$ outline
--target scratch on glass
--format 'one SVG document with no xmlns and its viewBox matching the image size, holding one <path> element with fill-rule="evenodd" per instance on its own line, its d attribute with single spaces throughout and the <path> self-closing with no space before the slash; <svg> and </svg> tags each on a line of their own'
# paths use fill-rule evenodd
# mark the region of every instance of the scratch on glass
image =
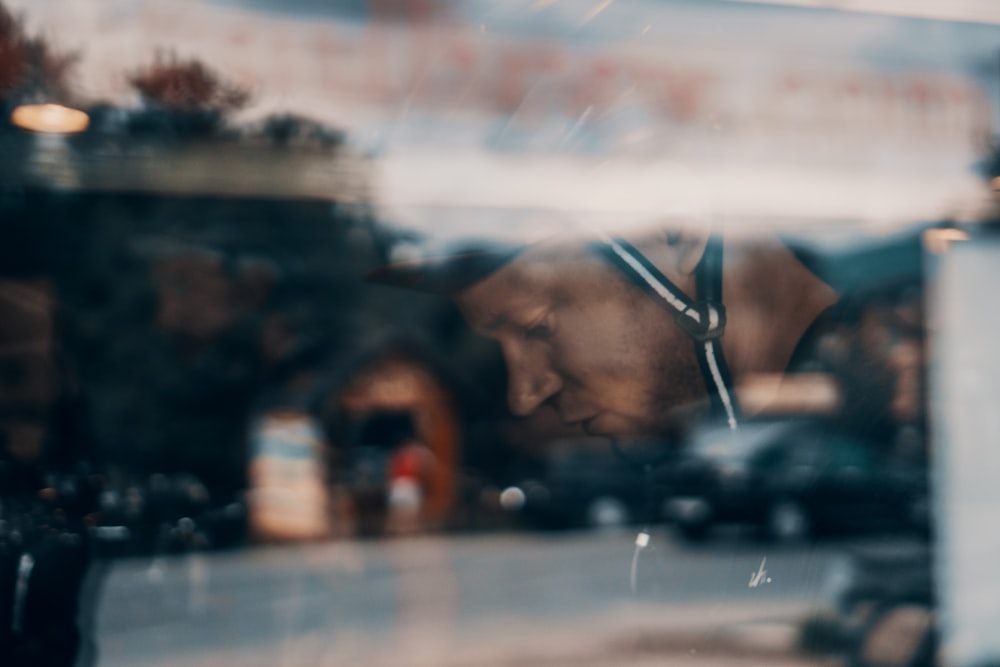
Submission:
<svg viewBox="0 0 1000 667">
<path fill-rule="evenodd" d="M 751 574 L 751 576 L 748 587 L 755 588 L 766 583 L 771 583 L 773 579 L 767 576 L 767 570 L 765 569 L 766 561 L 766 557 L 764 557 L 757 571 Z"/>
<path fill-rule="evenodd" d="M 566 144 L 574 137 L 593 112 L 593 105 L 588 105 L 576 121 L 565 134 L 561 140 L 561 144 Z"/>
<path fill-rule="evenodd" d="M 635 548 L 633 554 L 630 571 L 630 589 L 633 595 L 637 593 L 637 572 L 640 553 L 650 545 L 650 535 L 648 531 L 644 529 L 637 534 L 635 542 Z"/>
<path fill-rule="evenodd" d="M 541 79 L 536 79 L 533 83 L 516 108 L 509 115 L 503 129 L 498 133 L 497 140 L 501 139 L 514 124 L 518 122 L 520 114 L 526 105 L 539 88 L 541 84 Z"/>
<path fill-rule="evenodd" d="M 591 21 L 613 3 L 615 0 L 602 0 L 585 14 L 580 23 L 579 26 L 585 25 Z"/>
</svg>

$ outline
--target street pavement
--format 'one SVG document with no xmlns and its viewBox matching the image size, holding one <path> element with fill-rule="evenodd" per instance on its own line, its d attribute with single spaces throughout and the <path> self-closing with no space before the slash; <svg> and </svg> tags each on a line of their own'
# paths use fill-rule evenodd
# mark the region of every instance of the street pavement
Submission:
<svg viewBox="0 0 1000 667">
<path fill-rule="evenodd" d="M 657 530 L 649 546 L 636 552 L 634 530 L 608 533 L 508 534 L 445 536 L 274 547 L 114 562 L 104 581 L 96 619 L 100 667 L 146 665 L 298 667 L 308 665 L 435 667 L 522 665 L 639 665 L 670 663 L 698 665 L 786 665 L 815 664 L 792 654 L 797 620 L 830 605 L 829 574 L 843 552 L 843 543 L 777 547 L 744 540 L 718 540 L 702 545 L 686 545 Z"/>
</svg>

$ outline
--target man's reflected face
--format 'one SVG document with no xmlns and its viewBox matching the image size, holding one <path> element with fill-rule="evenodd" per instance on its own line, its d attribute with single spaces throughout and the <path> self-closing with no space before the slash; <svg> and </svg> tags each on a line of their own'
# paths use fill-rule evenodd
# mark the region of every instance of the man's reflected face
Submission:
<svg viewBox="0 0 1000 667">
<path fill-rule="evenodd" d="M 678 328 L 666 311 L 609 265 L 583 248 L 570 254 L 543 246 L 534 247 L 486 278 L 460 292 L 455 300 L 473 329 L 499 342 L 509 373 L 508 405 L 514 414 L 526 417 L 545 405 L 554 408 L 565 423 L 580 426 L 590 433 L 606 435 L 657 434 L 669 425 L 677 410 L 704 398 L 705 390 L 691 342 Z"/>
</svg>

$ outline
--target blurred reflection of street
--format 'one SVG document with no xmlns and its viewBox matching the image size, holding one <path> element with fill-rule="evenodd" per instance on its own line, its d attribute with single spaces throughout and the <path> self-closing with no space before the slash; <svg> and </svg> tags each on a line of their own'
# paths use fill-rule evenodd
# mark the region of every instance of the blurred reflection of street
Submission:
<svg viewBox="0 0 1000 667">
<path fill-rule="evenodd" d="M 630 593 L 629 570 L 634 550 L 632 532 L 403 539 L 365 542 L 344 542 L 116 562 L 107 580 L 97 620 L 101 665 L 349 665 L 650 664 L 676 654 L 687 664 L 793 664 L 804 659 L 789 657 L 796 621 L 815 609 L 830 605 L 827 576 L 842 552 L 844 543 L 777 547 L 754 542 L 725 540 L 687 547 L 659 530 L 641 555 L 636 596 Z M 766 556 L 767 584 L 747 586 Z"/>
</svg>

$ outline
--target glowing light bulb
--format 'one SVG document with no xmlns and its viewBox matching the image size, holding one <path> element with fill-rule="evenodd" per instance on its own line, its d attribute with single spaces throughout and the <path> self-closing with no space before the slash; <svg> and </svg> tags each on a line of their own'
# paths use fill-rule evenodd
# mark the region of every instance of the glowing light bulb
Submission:
<svg viewBox="0 0 1000 667">
<path fill-rule="evenodd" d="M 11 122 L 18 127 L 32 131 L 53 134 L 72 134 L 85 131 L 89 124 L 89 116 L 83 111 L 56 104 L 39 104 L 35 105 L 22 105 L 15 108 L 11 115 Z"/>
</svg>

